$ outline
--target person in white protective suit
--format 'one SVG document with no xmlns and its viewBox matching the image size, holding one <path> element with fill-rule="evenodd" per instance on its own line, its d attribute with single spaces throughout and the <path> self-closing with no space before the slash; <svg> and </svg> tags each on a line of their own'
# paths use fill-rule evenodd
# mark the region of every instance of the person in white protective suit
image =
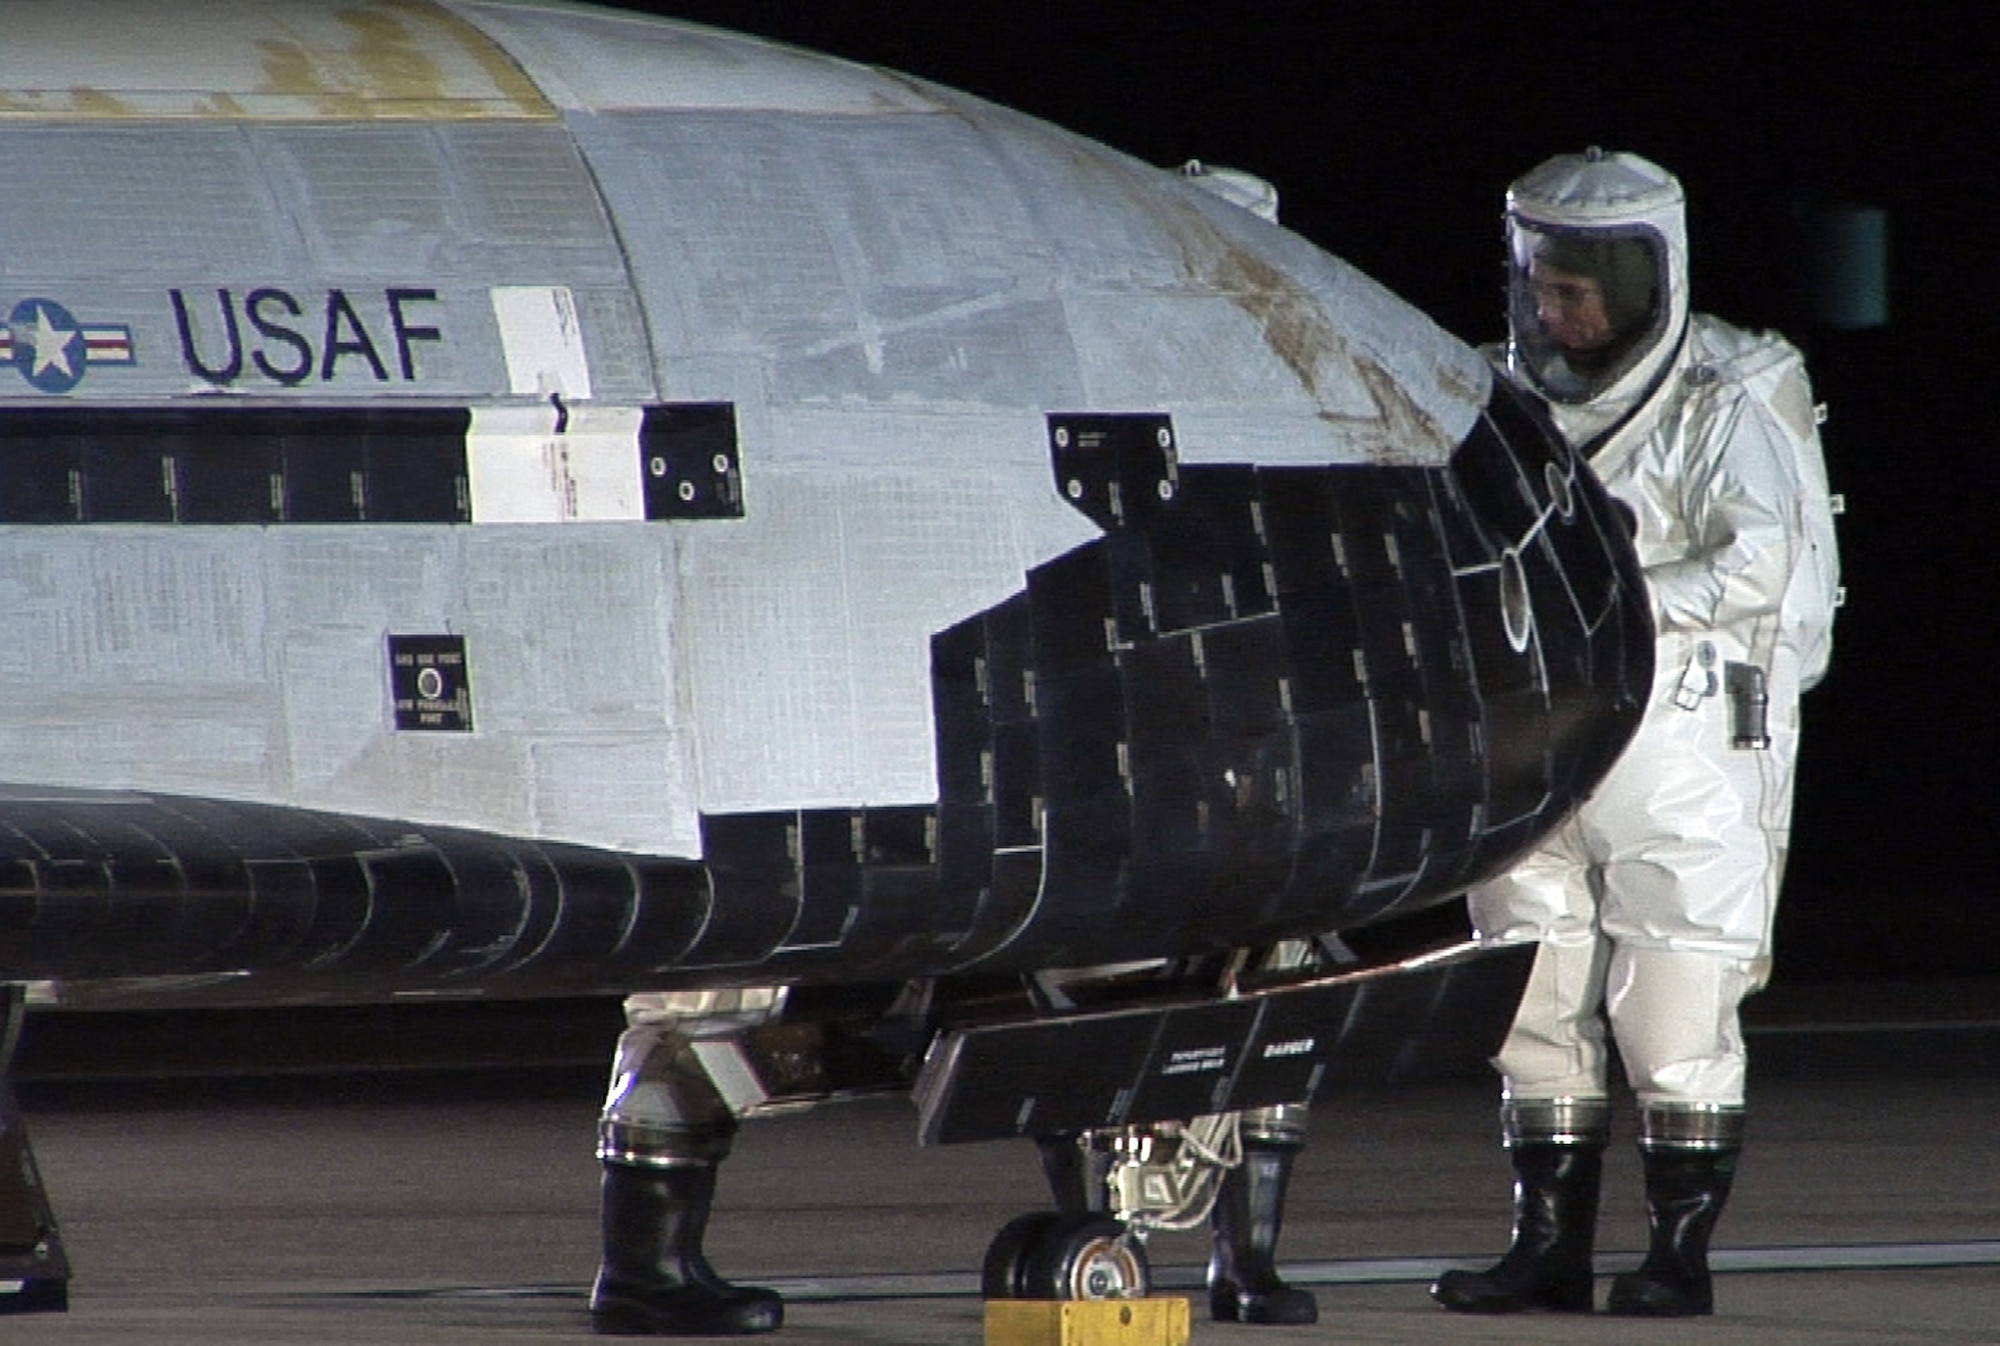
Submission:
<svg viewBox="0 0 2000 1346">
<path fill-rule="evenodd" d="M 1609 1116 L 1607 1026 L 1637 1099 L 1651 1243 L 1641 1267 L 1614 1279 L 1606 1306 L 1611 1314 L 1681 1316 L 1713 1312 L 1706 1246 L 1730 1191 L 1744 1134 L 1746 1059 L 1737 1006 L 1768 974 L 1772 924 L 1788 838 L 1800 691 L 1822 672 L 1833 595 L 1831 538 L 1806 522 L 1825 491 L 1813 405 L 1796 350 L 1782 341 L 1690 313 L 1683 191 L 1673 175 L 1635 155 L 1595 151 L 1552 158 L 1513 183 L 1506 200 L 1511 306 L 1503 372 L 1547 400 L 1554 421 L 1631 515 L 1657 633 L 1652 701 L 1634 740 L 1605 781 L 1562 828 L 1507 875 L 1469 895 L 1474 924 L 1487 943 L 1538 942 L 1534 968 L 1495 1066 L 1502 1077 L 1503 1139 L 1516 1174 L 1512 1246 L 1489 1270 L 1445 1272 L 1430 1292 L 1443 1307 L 1462 1312 L 1593 1311 L 1592 1249 Z"/>
<path fill-rule="evenodd" d="M 603 1254 L 588 1308 L 593 1332 L 604 1335 L 728 1336 L 771 1332 L 783 1323 L 783 1301 L 774 1290 L 725 1282 L 708 1263 L 702 1246 L 720 1164 L 729 1152 L 738 1123 L 701 1059 L 699 1033 L 727 1037 L 735 999 L 750 1000 L 759 992 L 636 993 L 625 1000 L 627 1027 L 618 1044 L 606 1100 L 600 1116 L 597 1155 L 602 1168 L 600 1213 Z M 736 1016 L 754 1023 L 758 1006 L 751 1005 Z"/>
</svg>

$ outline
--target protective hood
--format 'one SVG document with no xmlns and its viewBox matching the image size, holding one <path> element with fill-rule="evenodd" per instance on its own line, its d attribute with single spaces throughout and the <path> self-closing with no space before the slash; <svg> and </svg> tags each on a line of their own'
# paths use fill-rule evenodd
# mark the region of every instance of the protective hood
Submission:
<svg viewBox="0 0 2000 1346">
<path fill-rule="evenodd" d="M 1684 343 L 1689 311 L 1687 242 L 1683 190 L 1674 175 L 1637 155 L 1593 149 L 1549 159 L 1510 185 L 1506 201 L 1509 292 L 1508 365 L 1548 399 L 1556 420 L 1573 444 L 1586 444 L 1623 420 L 1660 385 Z"/>
</svg>

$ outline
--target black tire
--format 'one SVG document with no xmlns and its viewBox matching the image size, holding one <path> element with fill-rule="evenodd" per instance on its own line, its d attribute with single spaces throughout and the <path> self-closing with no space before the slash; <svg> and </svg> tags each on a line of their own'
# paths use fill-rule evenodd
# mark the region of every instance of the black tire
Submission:
<svg viewBox="0 0 2000 1346">
<path fill-rule="evenodd" d="M 1007 1223 L 990 1243 L 982 1265 L 981 1294 L 986 1299 L 1017 1299 L 1029 1297 L 1026 1288 L 1027 1260 L 1031 1252 L 1063 1218 L 1055 1211 L 1038 1211 L 1019 1216 Z"/>
<path fill-rule="evenodd" d="M 1099 1300 L 1141 1297 L 1150 1287 L 1150 1271 L 1142 1245 L 1129 1235 L 1123 1222 L 1107 1214 L 1095 1213 L 1060 1219 L 1038 1236 L 1024 1260 L 1024 1298 L 1063 1300 Z"/>
</svg>

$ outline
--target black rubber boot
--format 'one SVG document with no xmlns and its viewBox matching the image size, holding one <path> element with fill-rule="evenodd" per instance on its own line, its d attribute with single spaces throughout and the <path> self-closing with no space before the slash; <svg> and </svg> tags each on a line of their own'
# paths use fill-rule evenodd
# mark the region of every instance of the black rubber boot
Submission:
<svg viewBox="0 0 2000 1346">
<path fill-rule="evenodd" d="M 1581 1140 L 1575 1143 L 1518 1143 L 1509 1151 L 1516 1174 L 1512 1244 L 1496 1265 L 1485 1271 L 1446 1271 L 1430 1289 L 1433 1299 L 1448 1310 L 1471 1313 L 1508 1313 L 1535 1310 L 1588 1314 L 1593 1309 L 1593 1247 L 1601 1186 L 1603 1141 Z"/>
<path fill-rule="evenodd" d="M 1606 1311 L 1623 1316 L 1681 1317 L 1713 1314 L 1713 1294 L 1707 1256 L 1711 1235 L 1728 1197 L 1740 1151 L 1736 1149 L 1651 1149 L 1642 1151 L 1649 1230 L 1649 1251 L 1638 1270 L 1614 1277 Z"/>
<path fill-rule="evenodd" d="M 608 1335 L 738 1335 L 768 1332 L 782 1324 L 783 1306 L 778 1294 L 767 1289 L 735 1286 L 720 1279 L 706 1261 L 701 1246 L 716 1181 L 715 1164 L 701 1163 L 655 1168 L 607 1162 L 603 1166 L 602 1205 L 603 1261 L 589 1302 L 592 1331 Z"/>
<path fill-rule="evenodd" d="M 1213 1235 L 1208 1280 L 1212 1318 L 1217 1321 L 1250 1324 L 1312 1324 L 1318 1319 L 1316 1300 L 1310 1292 L 1287 1285 L 1277 1273 L 1275 1258 L 1290 1171 L 1301 1147 L 1245 1138 L 1241 1165 L 1225 1174 L 1212 1215 Z"/>
</svg>

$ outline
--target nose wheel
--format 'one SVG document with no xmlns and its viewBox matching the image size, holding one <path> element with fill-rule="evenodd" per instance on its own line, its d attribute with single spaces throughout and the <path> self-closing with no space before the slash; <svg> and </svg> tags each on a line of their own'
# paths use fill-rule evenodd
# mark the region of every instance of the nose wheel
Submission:
<svg viewBox="0 0 2000 1346">
<path fill-rule="evenodd" d="M 1098 1300 L 1144 1297 L 1149 1289 L 1150 1273 L 1143 1247 L 1122 1221 L 1103 1212 L 1068 1216 L 1051 1211 L 1029 1213 L 1007 1223 L 990 1245 L 982 1269 L 982 1295 L 994 1299 Z"/>
</svg>

